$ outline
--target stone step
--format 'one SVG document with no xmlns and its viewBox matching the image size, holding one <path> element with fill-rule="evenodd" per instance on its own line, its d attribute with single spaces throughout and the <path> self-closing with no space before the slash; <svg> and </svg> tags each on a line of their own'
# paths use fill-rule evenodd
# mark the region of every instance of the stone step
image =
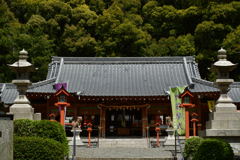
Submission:
<svg viewBox="0 0 240 160">
<path fill-rule="evenodd" d="M 148 147 L 147 142 L 148 141 L 144 138 L 140 138 L 142 139 L 99 139 L 99 148 L 146 148 Z"/>
<path fill-rule="evenodd" d="M 76 160 L 172 160 L 175 158 L 85 158 L 77 157 Z"/>
<path fill-rule="evenodd" d="M 172 160 L 173 158 L 173 154 L 169 151 L 162 150 L 164 149 L 160 147 L 161 148 L 77 148 L 76 153 L 77 160 L 158 160 Z M 70 150 L 70 155 L 72 155 L 71 151 L 71 147 Z"/>
</svg>

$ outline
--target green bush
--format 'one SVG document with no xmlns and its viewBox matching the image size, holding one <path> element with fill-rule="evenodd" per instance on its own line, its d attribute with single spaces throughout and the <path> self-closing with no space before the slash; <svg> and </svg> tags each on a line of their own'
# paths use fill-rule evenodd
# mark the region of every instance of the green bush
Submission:
<svg viewBox="0 0 240 160">
<path fill-rule="evenodd" d="M 64 144 L 64 149 L 65 147 L 64 153 L 67 154 L 68 152 L 68 144 L 66 136 L 66 134 L 63 127 L 60 123 L 52 121 L 45 120 L 42 120 L 38 121 L 34 121 L 33 135 L 36 136 L 40 137 L 53 139 L 63 144 Z"/>
<path fill-rule="evenodd" d="M 64 158 L 64 148 L 62 143 L 61 145 L 61 143 L 51 139 L 38 137 L 21 137 L 15 136 L 14 139 L 14 160 L 63 160 Z"/>
<path fill-rule="evenodd" d="M 29 120 L 15 120 L 14 123 L 14 131 L 15 135 L 20 136 L 28 136 L 33 137 L 33 136 L 37 137 L 48 138 L 55 140 L 63 144 L 64 148 L 64 152 L 66 156 L 68 153 L 68 145 L 65 131 L 64 131 L 63 127 L 60 123 L 46 120 L 35 121 Z"/>
<path fill-rule="evenodd" d="M 233 160 L 234 158 L 234 153 L 232 148 L 229 143 L 225 141 L 222 139 L 217 139 L 222 142 L 222 144 L 224 151 L 224 158 L 228 160 Z"/>
<path fill-rule="evenodd" d="M 33 121 L 32 120 L 24 119 L 20 119 L 18 120 L 14 120 L 14 134 L 17 136 L 32 136 L 32 131 L 34 127 Z"/>
<path fill-rule="evenodd" d="M 203 139 L 199 137 L 194 137 L 187 139 L 185 143 L 184 152 L 184 158 L 186 159 L 194 157 L 194 153 L 195 155 L 196 153 L 197 152 L 200 145 Z"/>
<path fill-rule="evenodd" d="M 197 153 L 195 154 L 194 155 L 193 160 L 232 160 L 233 158 L 233 152 L 231 146 L 226 142 L 222 140 L 216 139 L 207 139 L 203 140 L 198 149 Z"/>
<path fill-rule="evenodd" d="M 32 131 L 34 135 L 40 137 L 53 139 L 59 142 L 64 144 L 67 143 L 66 134 L 63 127 L 60 123 L 52 121 L 46 120 L 41 120 L 39 121 L 33 121 L 34 126 Z"/>
</svg>

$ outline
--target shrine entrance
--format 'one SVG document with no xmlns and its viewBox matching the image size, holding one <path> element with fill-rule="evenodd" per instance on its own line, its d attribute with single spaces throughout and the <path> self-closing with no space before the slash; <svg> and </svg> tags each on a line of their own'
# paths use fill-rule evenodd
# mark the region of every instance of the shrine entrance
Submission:
<svg viewBox="0 0 240 160">
<path fill-rule="evenodd" d="M 146 105 L 123 106 L 111 106 L 99 105 L 100 113 L 100 137 L 130 137 L 145 137 L 146 135 L 146 127 L 148 123 L 147 116 L 147 111 L 150 106 L 146 104 Z"/>
<path fill-rule="evenodd" d="M 125 109 L 116 109 L 106 110 L 106 136 L 134 136 L 138 137 L 142 136 L 142 113 L 141 109 L 137 108 L 138 109 L 127 109 L 123 108 Z"/>
</svg>

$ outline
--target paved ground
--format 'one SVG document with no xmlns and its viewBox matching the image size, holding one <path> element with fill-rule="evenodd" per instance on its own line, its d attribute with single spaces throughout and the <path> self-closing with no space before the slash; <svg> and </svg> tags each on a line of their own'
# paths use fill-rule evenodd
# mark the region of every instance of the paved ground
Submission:
<svg viewBox="0 0 240 160">
<path fill-rule="evenodd" d="M 76 151 L 76 155 L 77 157 L 86 158 L 154 158 L 171 159 L 173 158 L 172 153 L 168 151 L 165 151 L 160 148 L 86 148 L 78 147 Z M 72 152 L 72 148 L 70 151 L 70 156 Z"/>
<path fill-rule="evenodd" d="M 85 146 L 81 146 L 76 148 L 76 157 L 78 157 L 78 159 L 76 160 L 95 160 L 99 159 L 109 160 L 116 159 L 120 160 L 125 160 L 129 159 L 133 160 L 171 160 L 173 159 L 173 155 L 174 154 L 169 151 L 165 151 L 163 147 L 157 148 L 97 148 L 95 145 L 95 148 L 87 148 L 86 146 L 87 140 L 86 138 L 82 138 L 82 139 L 85 144 Z M 70 147 L 70 151 L 69 156 L 72 157 L 72 146 L 68 146 Z M 97 141 L 97 139 L 94 140 Z M 180 155 L 177 156 L 180 157 Z M 177 159 L 182 159 L 180 158 L 179 158 Z"/>
</svg>

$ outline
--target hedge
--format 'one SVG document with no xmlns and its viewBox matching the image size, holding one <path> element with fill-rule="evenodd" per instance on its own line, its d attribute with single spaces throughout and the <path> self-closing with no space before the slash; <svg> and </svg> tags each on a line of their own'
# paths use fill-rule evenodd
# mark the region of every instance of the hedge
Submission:
<svg viewBox="0 0 240 160">
<path fill-rule="evenodd" d="M 63 144 L 64 148 L 64 152 L 66 156 L 68 153 L 68 145 L 67 141 L 66 134 L 63 127 L 60 123 L 46 120 L 32 121 L 34 120 L 26 120 L 20 119 L 22 120 L 15 120 L 14 123 L 14 134 L 17 136 L 25 136 L 36 137 L 49 138 L 57 141 Z"/>
<path fill-rule="evenodd" d="M 14 160 L 63 160 L 64 158 L 64 147 L 61 143 L 51 139 L 38 137 L 22 137 L 14 136 Z"/>
<path fill-rule="evenodd" d="M 231 147 L 228 143 L 223 140 L 217 139 L 210 139 L 210 138 L 202 141 L 196 153 L 197 154 L 194 154 L 193 160 L 233 160 L 233 155 L 234 157 L 233 151 Z"/>
<path fill-rule="evenodd" d="M 17 136 L 32 136 L 33 132 L 32 134 L 33 127 L 34 129 L 34 124 L 32 120 L 25 119 L 22 119 L 18 120 L 14 120 L 14 134 Z"/>
<path fill-rule="evenodd" d="M 203 140 L 202 138 L 198 137 L 192 137 L 188 139 L 187 139 L 185 143 L 184 152 L 184 158 L 186 159 L 190 159 L 195 156 L 193 155 L 197 153 L 195 152 L 197 152 L 200 145 Z"/>
</svg>

